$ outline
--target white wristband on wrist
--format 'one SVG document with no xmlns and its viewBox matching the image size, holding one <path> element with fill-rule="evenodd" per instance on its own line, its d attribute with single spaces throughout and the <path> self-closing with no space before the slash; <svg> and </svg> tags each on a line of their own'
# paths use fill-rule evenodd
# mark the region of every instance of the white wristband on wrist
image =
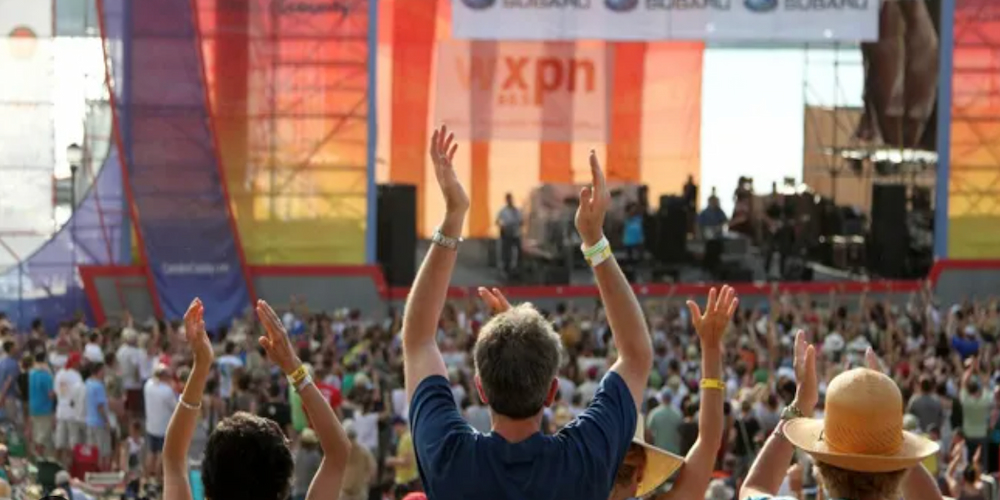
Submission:
<svg viewBox="0 0 1000 500">
<path fill-rule="evenodd" d="M 314 382 L 312 376 L 307 376 L 302 379 L 300 383 L 294 385 L 296 392 L 300 393 L 305 387 Z"/>
<path fill-rule="evenodd" d="M 585 259 L 592 268 L 597 266 L 611 258 L 613 255 L 610 245 L 606 237 L 602 237 L 597 243 L 590 247 L 586 247 L 585 244 L 580 246 Z"/>
</svg>

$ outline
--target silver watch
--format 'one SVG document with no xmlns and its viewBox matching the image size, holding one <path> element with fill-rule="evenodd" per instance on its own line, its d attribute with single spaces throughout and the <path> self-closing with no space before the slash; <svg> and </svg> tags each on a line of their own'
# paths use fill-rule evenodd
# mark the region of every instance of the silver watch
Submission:
<svg viewBox="0 0 1000 500">
<path fill-rule="evenodd" d="M 793 420 L 800 418 L 804 418 L 803 412 L 797 407 L 793 405 L 787 405 L 782 411 L 780 415 L 780 420 L 785 421 Z"/>
<path fill-rule="evenodd" d="M 464 240 L 460 237 L 450 237 L 443 234 L 439 228 L 437 228 L 430 239 L 433 243 L 445 248 L 452 250 L 457 250 L 458 244 Z"/>
</svg>

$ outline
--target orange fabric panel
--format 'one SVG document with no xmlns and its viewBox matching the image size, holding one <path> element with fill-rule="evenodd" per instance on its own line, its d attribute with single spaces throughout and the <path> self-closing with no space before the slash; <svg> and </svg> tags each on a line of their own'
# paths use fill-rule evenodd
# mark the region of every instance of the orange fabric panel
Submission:
<svg viewBox="0 0 1000 500">
<path fill-rule="evenodd" d="M 212 51 L 205 50 L 206 56 L 210 56 L 213 61 L 211 79 L 214 84 L 214 120 L 221 159 L 228 183 L 234 218 L 249 221 L 253 216 L 253 197 L 246 190 L 250 177 L 248 172 L 249 160 L 249 139 L 248 100 L 250 65 L 249 60 L 249 36 L 250 14 L 249 5 L 237 3 L 228 8 L 201 11 L 211 15 L 213 24 L 203 23 L 203 27 L 214 31 Z"/>
<path fill-rule="evenodd" d="M 425 175 L 427 156 L 427 144 L 429 139 L 428 120 L 435 32 L 437 16 L 437 2 L 395 1 L 393 7 L 393 36 L 392 77 L 390 182 L 416 185 L 417 194 L 417 222 L 419 234 L 424 234 Z"/>
<path fill-rule="evenodd" d="M 491 216 L 489 202 L 490 140 L 472 140 L 471 147 L 470 206 L 468 231 L 471 237 L 488 237 L 491 225 Z M 470 113 L 470 121 L 473 125 L 472 136 L 476 138 L 491 136 L 490 130 L 479 130 L 480 126 L 488 127 L 492 113 L 493 100 L 478 95 L 479 89 L 473 88 L 469 96 L 471 100 Z M 470 58 L 474 54 L 480 56 L 485 60 L 496 60 L 497 41 L 475 41 L 469 44 Z M 473 116 L 486 117 L 485 121 L 472 120 Z M 439 96 L 439 98 L 449 98 L 449 96 Z"/>
<path fill-rule="evenodd" d="M 704 44 L 700 42 L 651 43 L 646 51 L 645 82 L 642 98 L 642 109 L 643 119 L 641 151 L 641 182 L 649 187 L 650 203 L 657 204 L 660 196 L 667 193 L 679 194 L 689 175 L 700 185 L 701 161 L 701 135 L 702 77 Z"/>
<path fill-rule="evenodd" d="M 572 156 L 572 142 L 542 141 L 540 144 L 540 159 L 539 182 L 544 183 L 573 183 Z"/>
<path fill-rule="evenodd" d="M 489 192 L 490 164 L 489 160 L 490 154 L 490 141 L 471 141 L 471 163 L 470 196 L 471 204 L 468 223 L 468 230 L 470 237 L 488 237 L 492 223 L 489 203 L 490 199 Z"/>
<path fill-rule="evenodd" d="M 571 157 L 572 151 L 572 142 L 566 141 L 551 140 L 544 132 L 549 129 L 543 128 L 543 136 L 540 145 L 540 155 L 539 182 L 544 183 L 573 183 L 572 161 Z M 567 109 L 551 100 L 546 100 L 542 109 L 542 121 L 554 120 L 566 117 L 572 116 L 574 110 L 572 106 Z M 567 42 L 545 42 L 546 53 L 551 52 L 556 44 L 563 44 Z M 570 43 L 575 50 L 577 43 Z"/>
<path fill-rule="evenodd" d="M 641 139 L 643 116 L 642 108 L 643 100 L 644 74 L 647 46 L 647 42 L 617 42 L 608 44 L 608 54 L 612 61 L 611 103 L 609 107 L 609 134 L 608 155 L 606 168 L 608 180 L 623 182 L 641 182 L 640 160 L 641 152 Z"/>
</svg>

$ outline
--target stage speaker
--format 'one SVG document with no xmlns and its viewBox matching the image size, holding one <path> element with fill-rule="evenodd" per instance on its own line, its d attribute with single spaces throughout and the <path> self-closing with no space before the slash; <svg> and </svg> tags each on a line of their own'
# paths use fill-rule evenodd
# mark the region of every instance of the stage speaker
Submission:
<svg viewBox="0 0 1000 500">
<path fill-rule="evenodd" d="M 907 194 L 905 185 L 893 184 L 874 184 L 872 188 L 872 201 L 870 246 L 868 254 L 870 270 L 879 276 L 885 278 L 902 278 L 906 275 L 909 240 L 907 225 Z"/>
<path fill-rule="evenodd" d="M 392 184 L 377 185 L 377 258 L 388 286 L 411 286 L 416 274 L 416 189 L 414 185 Z"/>
<path fill-rule="evenodd" d="M 687 225 L 688 207 L 684 198 L 675 196 L 661 196 L 659 209 L 655 217 L 655 237 L 653 249 L 655 258 L 662 263 L 669 264 L 680 264 L 687 260 Z"/>
</svg>

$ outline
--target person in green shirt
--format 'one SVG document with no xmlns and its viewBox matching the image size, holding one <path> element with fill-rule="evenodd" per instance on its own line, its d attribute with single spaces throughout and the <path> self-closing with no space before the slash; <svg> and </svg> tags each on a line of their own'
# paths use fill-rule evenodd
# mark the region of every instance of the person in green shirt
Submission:
<svg viewBox="0 0 1000 500">
<path fill-rule="evenodd" d="M 680 454 L 680 437 L 677 429 L 684 418 L 672 403 L 672 394 L 667 389 L 659 394 L 661 404 L 650 413 L 647 419 L 647 429 L 652 435 L 654 445 L 673 454 Z"/>
<path fill-rule="evenodd" d="M 960 400 L 963 416 L 963 431 L 967 440 L 970 457 L 980 447 L 985 445 L 988 431 L 989 415 L 992 405 L 992 395 L 984 391 L 978 376 L 979 366 L 979 361 L 976 357 L 968 366 L 963 376 L 961 385 Z M 980 464 L 981 468 L 986 464 Z"/>
</svg>

